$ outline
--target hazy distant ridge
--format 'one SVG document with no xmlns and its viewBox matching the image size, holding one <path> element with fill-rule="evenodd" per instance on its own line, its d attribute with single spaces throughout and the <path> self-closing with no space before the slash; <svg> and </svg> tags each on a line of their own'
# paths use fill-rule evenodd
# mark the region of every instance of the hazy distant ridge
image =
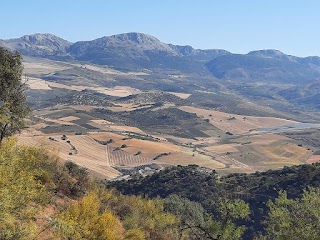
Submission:
<svg viewBox="0 0 320 240">
<path fill-rule="evenodd" d="M 211 72 L 213 76 L 219 79 L 228 79 L 246 82 L 268 81 L 290 83 L 298 83 L 316 80 L 320 77 L 320 57 L 315 56 L 311 57 L 302 58 L 285 54 L 278 50 L 269 49 L 265 50 L 252 51 L 247 54 L 233 54 L 225 50 L 217 49 L 203 50 L 194 48 L 190 46 L 182 46 L 163 43 L 157 38 L 147 34 L 146 33 L 125 33 L 111 36 L 107 36 L 90 41 L 80 41 L 73 43 L 51 34 L 38 34 L 26 35 L 20 38 L 5 40 L 0 40 L 0 45 L 12 50 L 16 50 L 20 52 L 24 55 L 63 60 L 73 60 L 89 62 L 96 64 L 112 66 L 118 68 L 141 69 L 145 68 L 150 69 L 154 68 L 193 72 Z"/>
</svg>

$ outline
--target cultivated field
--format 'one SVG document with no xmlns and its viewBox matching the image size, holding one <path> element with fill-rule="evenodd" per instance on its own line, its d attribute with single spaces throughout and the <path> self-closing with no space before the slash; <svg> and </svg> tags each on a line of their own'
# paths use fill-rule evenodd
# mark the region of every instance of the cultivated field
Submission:
<svg viewBox="0 0 320 240">
<path fill-rule="evenodd" d="M 220 119 L 213 122 L 224 131 L 231 131 L 237 135 L 225 136 L 186 138 L 165 134 L 153 134 L 136 127 L 116 124 L 105 119 L 93 118 L 87 113 L 95 108 L 88 106 L 58 106 L 53 109 L 46 109 L 34 112 L 40 122 L 28 129 L 28 134 L 24 133 L 19 138 L 19 143 L 39 144 L 43 142 L 59 150 L 60 157 L 64 160 L 70 160 L 85 167 L 98 176 L 104 178 L 112 178 L 121 174 L 113 167 L 130 167 L 154 163 L 162 165 L 184 165 L 193 164 L 214 169 L 221 173 L 240 172 L 251 172 L 290 165 L 316 161 L 316 157 L 311 157 L 312 153 L 298 144 L 288 137 L 276 134 L 269 134 L 251 130 L 251 127 L 263 127 L 291 122 L 283 119 L 270 118 L 246 117 L 238 115 L 232 115 L 220 112 L 188 107 L 181 107 L 182 110 L 193 111 L 205 118 L 209 116 L 214 119 Z M 61 138 L 62 134 L 66 134 L 71 145 Z M 74 135 L 79 131 L 83 135 Z M 129 108 L 131 104 L 123 104 Z M 47 139 L 53 137 L 54 141 Z M 71 149 L 75 147 L 76 151 Z"/>
<path fill-rule="evenodd" d="M 310 157 L 306 162 L 311 164 L 312 163 L 320 162 L 320 155 L 314 155 L 310 156 Z"/>
<path fill-rule="evenodd" d="M 39 78 L 29 77 L 27 82 L 27 86 L 31 89 L 36 90 L 51 90 L 51 88 L 47 82 L 47 81 L 44 80 Z"/>
<path fill-rule="evenodd" d="M 62 63 L 61 63 L 57 61 L 53 61 L 41 59 L 25 57 L 23 60 L 24 69 L 24 73 L 27 74 L 49 74 L 58 71 L 64 70 L 73 67 L 68 64 Z"/>
<path fill-rule="evenodd" d="M 139 156 L 140 155 L 144 157 L 149 159 L 153 159 L 157 156 L 163 153 L 167 153 L 171 152 L 171 153 L 180 151 L 181 147 L 170 143 L 162 142 L 155 142 L 151 141 L 132 138 L 127 136 L 113 133 L 93 133 L 89 135 L 98 140 L 103 141 L 107 141 L 111 139 L 113 141 L 107 145 L 111 146 L 115 148 L 120 147 L 123 145 L 127 146 L 123 150 L 129 153 L 134 154 L 140 152 Z"/>
<path fill-rule="evenodd" d="M 48 81 L 40 78 L 36 78 L 30 77 L 29 76 L 27 84 L 30 89 L 37 90 L 50 90 L 53 88 L 57 88 L 71 90 L 77 91 L 90 90 L 107 95 L 111 96 L 120 97 L 125 97 L 134 94 L 141 92 L 137 89 L 136 89 L 126 86 L 117 86 L 113 88 L 99 87 L 90 86 L 76 85 L 69 85 Z"/>
<path fill-rule="evenodd" d="M 255 130 L 259 128 L 278 126 L 295 122 L 289 120 L 271 117 L 260 117 L 232 114 L 190 106 L 186 106 L 192 94 L 180 92 L 169 92 L 149 90 L 142 91 L 137 89 L 144 85 L 145 77 L 151 77 L 150 72 L 142 70 L 138 72 L 123 72 L 107 67 L 98 66 L 90 64 L 64 63 L 57 61 L 27 59 L 25 61 L 25 73 L 29 75 L 27 85 L 33 91 L 41 91 L 49 94 L 56 91 L 62 94 L 74 94 L 79 97 L 72 103 L 59 102 L 55 105 L 34 112 L 36 122 L 19 136 L 19 143 L 24 144 L 39 145 L 44 144 L 55 150 L 64 161 L 70 160 L 89 169 L 92 173 L 101 178 L 113 178 L 121 175 L 114 167 L 125 166 L 129 167 L 155 163 L 162 165 L 181 165 L 196 164 L 216 170 L 221 173 L 240 172 L 250 172 L 272 168 L 277 168 L 287 165 L 318 161 L 318 156 L 307 150 L 307 146 L 299 147 L 297 143 L 288 137 L 275 134 L 267 134 Z M 172 75 L 170 80 L 185 81 L 185 77 Z M 124 78 L 126 83 L 118 87 L 114 82 Z M 83 93 L 90 93 L 85 102 Z M 68 135 L 66 140 L 60 139 L 63 134 Z M 129 87 L 133 81 L 136 85 Z M 89 104 L 93 101 L 98 104 Z"/>
<path fill-rule="evenodd" d="M 49 146 L 50 149 L 58 154 L 62 160 L 67 161 L 71 161 L 83 167 L 85 167 L 89 170 L 95 175 L 101 178 L 113 178 L 119 175 L 119 172 L 113 168 L 112 168 L 108 157 L 107 156 L 106 148 L 98 143 L 88 136 L 70 136 L 68 135 L 66 140 L 62 140 L 60 135 L 50 135 L 53 140 L 49 140 L 49 135 L 42 136 L 32 137 L 25 137 L 22 135 L 17 139 L 20 144 L 40 146 L 42 145 Z M 66 142 L 70 140 L 70 143 Z"/>
<path fill-rule="evenodd" d="M 196 164 L 200 166 L 205 167 L 216 170 L 225 168 L 227 166 L 226 165 L 219 161 L 214 159 L 213 157 L 198 153 L 199 152 L 184 151 L 182 152 L 176 152 L 171 154 L 167 156 L 164 156 L 160 158 L 156 161 L 158 164 L 162 164 L 179 165 L 186 166 L 192 164 Z"/>
<path fill-rule="evenodd" d="M 184 111 L 192 113 L 196 113 L 198 116 L 208 120 L 211 124 L 220 129 L 226 131 L 236 134 L 242 134 L 247 133 L 258 128 L 270 127 L 288 124 L 291 123 L 297 123 L 290 120 L 282 119 L 271 117 L 257 117 L 241 115 L 231 114 L 221 112 L 217 111 L 198 108 L 188 106 L 184 106 L 179 108 Z"/>
</svg>

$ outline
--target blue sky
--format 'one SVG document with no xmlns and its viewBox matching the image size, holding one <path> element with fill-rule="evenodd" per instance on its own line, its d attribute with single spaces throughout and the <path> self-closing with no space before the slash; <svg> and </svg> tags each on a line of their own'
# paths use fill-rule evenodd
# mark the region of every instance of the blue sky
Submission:
<svg viewBox="0 0 320 240">
<path fill-rule="evenodd" d="M 238 53 L 246 53 L 251 50 L 262 49 L 278 49 L 289 54 L 300 56 L 320 55 L 320 1 L 316 0 L 186 0 L 66 0 L 47 1 L 43 0 L 30 0 L 26 1 L 6 0 L 1 3 L 0 26 L 0 39 L 14 38 L 38 32 L 45 33 L 52 33 L 70 41 L 89 40 L 104 36 L 127 32 L 141 32 L 150 34 L 158 38 L 163 42 L 181 45 L 189 45 L 201 49 L 216 48 L 224 49 Z"/>
</svg>

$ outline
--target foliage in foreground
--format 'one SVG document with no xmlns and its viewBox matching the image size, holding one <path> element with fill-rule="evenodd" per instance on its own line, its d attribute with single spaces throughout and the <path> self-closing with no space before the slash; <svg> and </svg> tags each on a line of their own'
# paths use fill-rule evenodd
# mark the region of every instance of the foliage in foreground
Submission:
<svg viewBox="0 0 320 240">
<path fill-rule="evenodd" d="M 173 196 L 165 200 L 158 198 L 154 199 L 138 196 L 125 196 L 114 190 L 106 190 L 100 185 L 90 179 L 86 170 L 74 164 L 69 162 L 62 166 L 58 162 L 58 158 L 50 154 L 43 148 L 19 146 L 13 138 L 4 140 L 0 148 L 0 172 L 1 176 L 0 183 L 0 239 L 42 239 L 46 237 L 60 239 L 200 239 L 236 239 L 242 234 L 244 229 L 233 224 L 234 219 L 245 217 L 248 213 L 248 207 L 241 202 L 231 202 L 223 206 L 232 214 L 223 216 L 224 222 L 212 218 L 201 206 L 193 202 Z M 184 208 L 182 204 L 187 204 L 191 209 Z M 200 223 L 196 215 L 201 217 Z M 54 209 L 48 212 L 50 208 Z"/>
<path fill-rule="evenodd" d="M 162 199 L 158 198 L 151 199 L 146 197 L 130 195 L 126 196 L 113 189 L 107 189 L 90 179 L 86 170 L 72 163 L 67 163 L 62 166 L 58 164 L 58 159 L 42 148 L 18 146 L 14 139 L 6 139 L 0 147 L 0 239 L 115 239 L 166 239 L 218 239 L 253 239 L 244 234 L 246 229 L 244 224 L 249 214 L 249 205 L 244 200 L 214 199 L 215 203 L 213 211 L 209 212 L 204 208 L 204 204 L 195 202 L 174 194 Z M 300 197 L 289 198 L 285 191 L 281 191 L 279 197 L 267 203 L 266 208 L 266 213 L 263 223 L 265 230 L 262 234 L 257 232 L 257 239 L 317 239 L 320 233 L 320 190 L 316 188 L 307 188 Z M 222 184 L 220 180 L 212 176 L 218 184 Z M 180 177 L 176 171 L 175 177 Z M 210 174 L 204 174 L 209 179 Z M 183 176 L 188 176 L 186 171 Z M 204 195 L 199 198 L 205 199 Z"/>
<path fill-rule="evenodd" d="M 4 140 L 0 147 L 0 207 L 0 239 L 30 239 L 38 233 L 37 229 L 36 222 L 43 207 L 54 202 L 56 194 L 74 198 L 83 195 L 90 187 L 91 183 L 88 176 L 81 179 L 71 173 L 67 167 L 58 165 L 58 157 L 49 154 L 44 148 L 18 146 L 15 139 L 10 138 Z"/>
<path fill-rule="evenodd" d="M 180 166 L 169 168 L 147 177 L 143 178 L 139 177 L 128 181 L 122 181 L 107 183 L 107 187 L 115 188 L 124 194 L 146 195 L 152 197 L 158 197 L 165 198 L 174 193 L 184 198 L 200 203 L 207 212 L 215 218 L 220 219 L 219 205 L 226 199 L 241 199 L 250 205 L 250 219 L 245 221 L 237 220 L 234 222 L 240 226 L 244 224 L 248 228 L 242 237 L 245 239 L 251 239 L 265 233 L 266 229 L 264 222 L 268 213 L 269 209 L 266 203 L 270 200 L 278 199 L 280 191 L 286 191 L 288 199 L 301 198 L 304 190 L 309 187 L 320 188 L 320 163 L 316 163 L 311 165 L 304 165 L 288 167 L 278 170 L 271 170 L 264 172 L 257 172 L 253 174 L 232 174 L 225 176 L 219 178 L 215 172 L 210 173 L 202 170 L 197 165 Z M 320 229 L 320 224 L 316 226 Z"/>
<path fill-rule="evenodd" d="M 268 204 L 269 211 L 268 216 L 265 222 L 266 228 L 266 235 L 263 239 L 269 239 L 280 240 L 284 239 L 315 240 L 319 239 L 320 233 L 320 188 L 310 188 L 305 190 L 301 198 L 293 199 L 288 199 L 287 194 L 285 191 L 280 192 L 279 198 L 274 201 L 269 201 Z"/>
</svg>

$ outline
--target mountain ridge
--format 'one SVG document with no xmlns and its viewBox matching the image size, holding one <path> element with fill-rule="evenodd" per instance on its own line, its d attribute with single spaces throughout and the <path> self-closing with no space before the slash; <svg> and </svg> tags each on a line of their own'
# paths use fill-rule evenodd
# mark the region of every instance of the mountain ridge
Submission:
<svg viewBox="0 0 320 240">
<path fill-rule="evenodd" d="M 314 80 L 320 78 L 320 57 L 312 56 L 303 58 L 285 54 L 279 50 L 273 49 L 254 50 L 246 54 L 235 54 L 222 49 L 196 49 L 191 46 L 183 46 L 164 43 L 157 38 L 148 34 L 135 32 L 131 32 L 102 37 L 88 41 L 78 41 L 74 43 L 70 42 L 52 34 L 47 33 L 43 34 L 38 33 L 7 40 L 0 40 L 0 45 L 14 51 L 15 50 L 19 51 L 22 55 L 48 58 L 57 60 L 89 62 L 94 64 L 103 65 L 124 69 L 166 69 L 184 72 L 189 72 L 200 74 L 210 74 L 217 79 L 226 80 L 234 80 L 242 82 L 261 82 L 302 83 Z"/>
<path fill-rule="evenodd" d="M 98 39 L 107 38 L 111 38 L 121 40 L 134 40 L 138 43 L 145 43 L 144 39 L 156 41 L 160 41 L 159 39 L 151 35 L 146 33 L 134 32 L 129 32 L 125 33 L 116 34 L 108 36 L 104 36 L 91 40 L 81 40 L 74 42 L 69 41 L 58 36 L 50 33 L 37 33 L 24 35 L 18 38 L 0 39 L 0 42 L 5 43 L 21 40 L 25 40 L 35 38 L 45 38 L 45 37 L 53 39 L 54 38 L 59 39 L 71 45 L 75 43 L 82 42 L 90 42 L 94 41 Z M 303 59 L 320 59 L 320 56 L 312 55 L 313 56 L 300 57 L 288 54 L 286 54 L 281 51 L 277 49 L 262 49 L 258 50 L 252 50 L 247 53 L 243 54 L 237 53 L 232 54 L 247 55 L 255 55 L 259 54 L 264 55 L 269 55 L 273 54 L 289 56 L 296 58 Z M 185 52 L 192 51 L 221 51 L 225 52 L 232 53 L 228 51 L 223 49 L 208 48 L 210 49 L 194 48 L 189 45 L 182 45 L 167 43 L 163 43 L 173 48 L 176 48 L 174 47 L 189 49 Z"/>
<path fill-rule="evenodd" d="M 72 43 L 55 35 L 47 33 L 37 33 L 29 35 L 25 35 L 19 38 L 10 39 L 6 40 L 0 40 L 0 46 L 4 47 L 13 51 L 19 51 L 23 55 L 28 55 L 35 56 L 46 57 L 51 55 L 62 54 L 70 47 Z"/>
</svg>

